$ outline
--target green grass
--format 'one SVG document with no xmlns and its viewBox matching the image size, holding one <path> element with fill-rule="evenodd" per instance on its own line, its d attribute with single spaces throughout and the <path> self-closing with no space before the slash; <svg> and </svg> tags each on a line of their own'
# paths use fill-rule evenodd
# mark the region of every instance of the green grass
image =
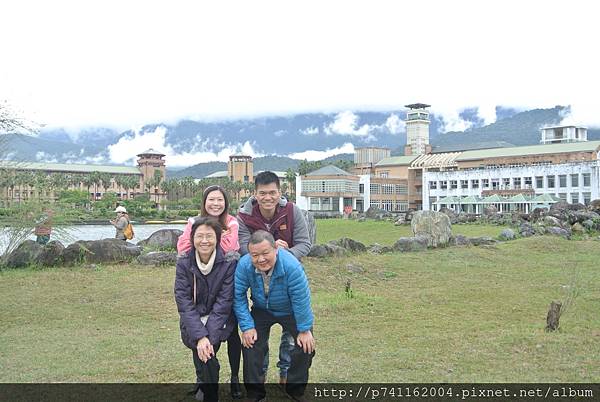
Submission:
<svg viewBox="0 0 600 402">
<path fill-rule="evenodd" d="M 359 222 L 355 220 L 331 219 L 321 219 L 317 221 L 317 243 L 324 243 L 344 237 L 349 237 L 353 239 L 369 245 L 376 242 L 383 245 L 393 245 L 399 237 L 408 237 L 413 236 L 410 225 L 405 225 L 395 226 L 393 222 L 368 220 L 363 222 Z M 489 236 L 497 238 L 505 227 L 492 225 L 476 224 L 461 224 L 452 226 L 453 234 L 461 234 L 470 237 Z"/>
<path fill-rule="evenodd" d="M 417 253 L 377 255 L 364 254 L 338 259 L 305 258 L 304 262 L 312 288 L 317 353 L 311 369 L 312 382 L 600 382 L 600 336 L 600 272 L 597 268 L 600 257 L 600 241 L 568 241 L 553 237 L 534 237 L 500 244 L 496 247 L 448 248 Z M 174 267 L 150 268 L 129 264 L 116 266 L 13 270 L 0 272 L 0 368 L 0 382 L 194 382 L 190 352 L 180 343 L 178 317 L 172 291 Z M 564 300 L 574 277 L 580 293 L 570 311 L 561 318 L 561 331 L 553 333 L 544 332 L 546 314 L 551 300 Z M 224 381 L 230 377 L 225 345 L 219 353 Z M 276 381 L 275 353 L 271 353 L 270 381 Z M 365 273 L 349 273 L 346 266 L 350 264 L 363 266 Z M 345 296 L 346 281 L 351 280 L 353 298 Z M 271 350 L 277 350 L 279 329 L 271 339 Z"/>
</svg>

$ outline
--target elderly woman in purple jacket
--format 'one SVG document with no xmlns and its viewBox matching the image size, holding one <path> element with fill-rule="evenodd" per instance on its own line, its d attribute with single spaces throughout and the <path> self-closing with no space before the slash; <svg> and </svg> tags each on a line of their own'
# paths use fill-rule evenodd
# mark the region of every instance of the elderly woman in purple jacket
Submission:
<svg viewBox="0 0 600 402">
<path fill-rule="evenodd" d="M 196 220 L 191 231 L 192 248 L 188 253 L 178 259 L 176 268 L 175 297 L 180 317 L 180 325 L 182 341 L 188 348 L 192 349 L 193 360 L 196 371 L 198 388 L 204 393 L 204 402 L 218 401 L 219 363 L 216 356 L 221 343 L 228 338 L 236 323 L 232 310 L 233 298 L 233 286 L 236 260 L 226 261 L 220 247 L 221 227 L 218 221 L 210 217 L 204 217 Z"/>
</svg>

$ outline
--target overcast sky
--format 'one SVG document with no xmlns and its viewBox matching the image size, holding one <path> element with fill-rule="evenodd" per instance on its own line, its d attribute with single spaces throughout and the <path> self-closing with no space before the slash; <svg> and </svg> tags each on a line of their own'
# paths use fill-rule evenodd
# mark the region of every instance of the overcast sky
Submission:
<svg viewBox="0 0 600 402">
<path fill-rule="evenodd" d="M 600 70 L 598 52 L 598 19 L 600 8 L 594 1 L 513 1 L 353 1 L 349 0 L 289 1 L 62 1 L 3 0 L 0 4 L 0 100 L 6 100 L 35 121 L 50 127 L 105 126 L 126 129 L 153 122 L 174 122 L 182 118 L 214 119 L 308 112 L 340 112 L 346 110 L 397 110 L 407 103 L 424 102 L 432 105 L 432 110 L 450 121 L 465 107 L 480 107 L 480 115 L 488 122 L 494 122 L 496 105 L 528 109 L 572 104 L 574 123 L 599 126 Z"/>
</svg>

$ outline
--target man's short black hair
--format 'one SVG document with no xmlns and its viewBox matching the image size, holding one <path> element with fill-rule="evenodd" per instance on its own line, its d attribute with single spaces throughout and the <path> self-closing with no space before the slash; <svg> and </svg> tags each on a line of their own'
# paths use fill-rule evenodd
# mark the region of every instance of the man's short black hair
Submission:
<svg viewBox="0 0 600 402">
<path fill-rule="evenodd" d="M 273 183 L 275 183 L 278 189 L 280 188 L 280 184 L 279 177 L 274 173 L 270 171 L 263 171 L 257 175 L 254 182 L 255 184 L 255 188 L 256 188 L 260 185 L 267 185 Z"/>
</svg>

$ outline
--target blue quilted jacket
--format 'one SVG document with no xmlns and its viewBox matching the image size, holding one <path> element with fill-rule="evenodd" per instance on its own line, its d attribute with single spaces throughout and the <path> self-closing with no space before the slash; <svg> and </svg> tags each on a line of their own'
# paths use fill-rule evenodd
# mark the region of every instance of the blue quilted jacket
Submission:
<svg viewBox="0 0 600 402">
<path fill-rule="evenodd" d="M 254 322 L 250 314 L 247 293 L 250 288 L 253 306 L 267 311 L 276 316 L 293 315 L 296 321 L 298 331 L 303 332 L 312 328 L 314 319 L 311 307 L 310 290 L 307 278 L 301 263 L 286 249 L 278 248 L 276 262 L 269 286 L 269 296 L 265 296 L 263 280 L 262 275 L 256 271 L 248 254 L 244 255 L 238 263 L 235 274 L 234 295 L 234 311 L 239 323 L 240 329 L 244 331 L 255 327 Z"/>
</svg>

